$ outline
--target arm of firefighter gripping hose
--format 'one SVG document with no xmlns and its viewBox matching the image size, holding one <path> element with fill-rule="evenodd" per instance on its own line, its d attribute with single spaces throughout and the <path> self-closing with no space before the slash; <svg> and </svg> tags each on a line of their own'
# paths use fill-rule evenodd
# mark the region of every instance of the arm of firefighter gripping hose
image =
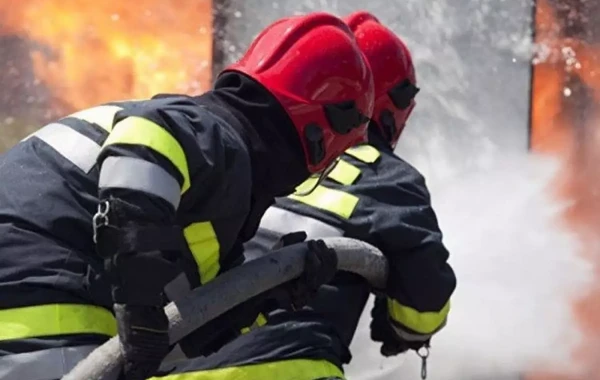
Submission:
<svg viewBox="0 0 600 380">
<path fill-rule="evenodd" d="M 250 262 L 223 274 L 204 286 L 197 288 L 184 298 L 165 307 L 170 323 L 170 343 L 176 343 L 188 334 L 242 302 L 300 276 L 304 268 L 304 255 L 295 250 L 294 254 L 271 254 Z M 347 238 L 325 238 L 325 243 L 336 251 L 338 258 L 338 269 L 355 273 L 365 277 L 374 288 L 384 289 L 387 279 L 387 262 L 379 250 L 364 242 Z M 76 366 L 63 380 L 111 380 L 116 379 L 123 363 L 119 345 L 118 337 L 114 337 L 93 352 Z"/>
</svg>

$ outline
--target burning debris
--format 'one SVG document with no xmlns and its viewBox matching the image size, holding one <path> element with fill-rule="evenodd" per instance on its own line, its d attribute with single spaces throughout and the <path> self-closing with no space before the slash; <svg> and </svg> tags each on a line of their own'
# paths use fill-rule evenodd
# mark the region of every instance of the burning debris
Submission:
<svg viewBox="0 0 600 380">
<path fill-rule="evenodd" d="M 564 217 L 572 231 L 576 231 L 584 246 L 584 256 L 592 262 L 600 273 L 600 200 L 599 196 L 600 173 L 597 169 L 600 158 L 600 137 L 598 126 L 600 122 L 600 30 L 594 21 L 600 16 L 600 4 L 596 1 L 561 1 L 539 0 L 537 4 L 536 26 L 536 42 L 541 46 L 533 71 L 532 125 L 531 146 L 534 151 L 561 155 L 565 161 L 565 166 L 553 190 L 572 203 Z M 528 380 L 569 379 L 600 379 L 599 344 L 600 336 L 600 280 L 588 294 L 584 294 L 575 303 L 574 312 L 585 337 L 578 351 L 573 353 L 573 362 L 580 366 L 581 374 L 576 376 L 537 374 Z"/>
<path fill-rule="evenodd" d="M 1 2 L 0 7 L 0 39 L 3 73 L 1 78 L 4 88 L 0 104 L 0 120 L 4 138 L 13 123 L 1 123 L 6 119 L 28 124 L 42 123 L 59 115 L 110 100 L 147 97 L 158 92 L 175 92 L 198 93 L 207 89 L 211 82 L 212 38 L 212 0 L 175 1 L 168 4 L 160 0 L 141 0 L 133 8 L 129 2 L 78 0 L 23 0 L 16 2 Z M 39 111 L 34 119 L 25 105 L 38 104 Z M 15 135 L 24 135 L 19 130 Z"/>
</svg>

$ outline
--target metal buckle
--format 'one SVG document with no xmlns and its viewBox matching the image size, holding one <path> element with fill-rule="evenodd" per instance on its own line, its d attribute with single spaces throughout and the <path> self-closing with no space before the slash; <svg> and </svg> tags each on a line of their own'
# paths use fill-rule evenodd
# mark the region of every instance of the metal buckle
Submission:
<svg viewBox="0 0 600 380">
<path fill-rule="evenodd" d="M 108 200 L 106 200 L 98 204 L 97 213 L 93 217 L 93 240 L 97 245 L 97 237 L 99 228 L 100 228 L 109 224 L 108 214 L 110 210 L 110 204 Z"/>
</svg>

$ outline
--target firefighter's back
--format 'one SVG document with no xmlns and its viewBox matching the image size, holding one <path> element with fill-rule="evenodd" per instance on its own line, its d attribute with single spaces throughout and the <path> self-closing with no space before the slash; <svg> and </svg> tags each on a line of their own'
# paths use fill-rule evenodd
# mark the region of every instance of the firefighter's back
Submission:
<svg viewBox="0 0 600 380">
<path fill-rule="evenodd" d="M 3 295 L 0 301 L 2 309 L 31 304 L 31 297 L 36 297 L 36 288 L 55 288 L 70 292 L 70 299 L 54 300 L 58 302 L 73 302 L 88 297 L 81 292 L 81 288 L 72 286 L 74 282 L 80 282 L 86 261 L 96 261 L 93 250 L 91 221 L 97 202 L 95 191 L 96 184 L 83 173 L 78 173 L 74 165 L 70 165 L 49 145 L 34 135 L 20 143 L 0 157 L 0 175 L 2 179 L 0 189 L 0 291 Z M 44 293 L 42 302 L 48 302 L 48 296 Z"/>
<path fill-rule="evenodd" d="M 80 112 L 44 126 L 0 156 L 0 295 L 0 368 L 0 377 L 24 379 L 39 375 L 40 368 L 25 365 L 29 360 L 26 355 L 37 355 L 35 362 L 43 365 L 50 377 L 55 370 L 81 359 L 95 347 L 116 333 L 116 324 L 111 311 L 110 295 L 106 280 L 101 275 L 102 261 L 95 252 L 93 240 L 92 219 L 97 207 L 98 171 L 95 161 L 114 115 L 119 108 L 112 106 L 102 106 Z M 96 123 L 85 120 L 97 119 Z M 61 345 L 71 348 L 64 350 Z"/>
</svg>

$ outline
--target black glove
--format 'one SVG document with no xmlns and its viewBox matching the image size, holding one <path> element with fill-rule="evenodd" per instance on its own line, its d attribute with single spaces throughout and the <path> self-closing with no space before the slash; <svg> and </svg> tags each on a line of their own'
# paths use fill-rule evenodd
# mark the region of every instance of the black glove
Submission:
<svg viewBox="0 0 600 380">
<path fill-rule="evenodd" d="M 388 314 L 386 297 L 382 296 L 376 296 L 371 315 L 372 319 L 370 324 L 371 338 L 374 342 L 378 342 L 382 343 L 380 351 L 384 357 L 388 357 L 395 356 L 401 353 L 408 351 L 409 349 L 417 351 L 421 348 L 429 345 L 430 339 L 415 341 L 408 341 L 402 338 L 393 327 Z"/>
<path fill-rule="evenodd" d="M 310 240 L 305 242 L 288 245 L 281 249 L 283 255 L 288 250 L 305 250 L 305 263 L 303 273 L 297 278 L 283 285 L 282 287 L 287 295 L 288 299 L 286 303 L 291 305 L 293 309 L 299 309 L 308 304 L 315 296 L 321 285 L 330 282 L 336 273 L 338 261 L 336 251 L 330 248 L 321 240 Z M 294 234 L 285 235 L 290 238 L 287 242 L 283 240 L 284 244 L 303 235 L 294 233 Z"/>
<path fill-rule="evenodd" d="M 148 306 L 136 306 L 120 304 L 114 304 L 114 310 L 117 321 L 119 337 L 121 342 L 121 349 L 125 358 L 124 371 L 124 380 L 143 380 L 155 375 L 162 361 L 170 351 L 168 329 L 168 320 L 162 307 Z"/>
<path fill-rule="evenodd" d="M 272 248 L 272 250 L 280 249 L 284 247 L 303 242 L 306 240 L 307 236 L 306 232 L 302 231 L 295 231 L 297 232 L 292 232 L 284 235 L 280 237 L 276 244 Z"/>
</svg>

